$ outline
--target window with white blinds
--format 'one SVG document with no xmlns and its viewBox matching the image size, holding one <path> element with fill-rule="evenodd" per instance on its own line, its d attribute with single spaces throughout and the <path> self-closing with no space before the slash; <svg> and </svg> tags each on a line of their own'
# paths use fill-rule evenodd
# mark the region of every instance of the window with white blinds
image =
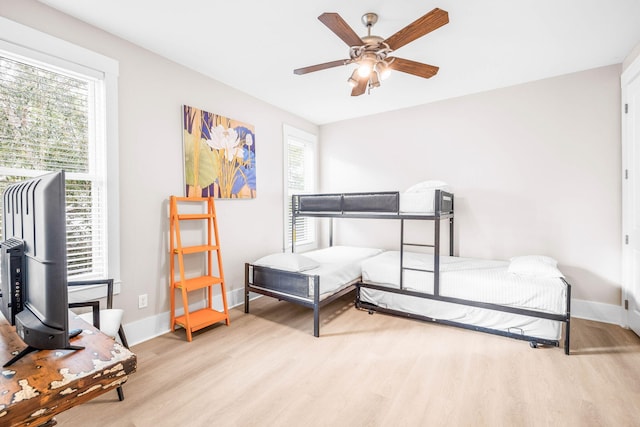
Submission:
<svg viewBox="0 0 640 427">
<path fill-rule="evenodd" d="M 284 246 L 285 250 L 291 249 L 292 237 L 292 223 L 291 212 L 292 194 L 307 194 L 316 192 L 316 165 L 317 161 L 316 146 L 316 137 L 300 130 L 284 125 L 284 145 L 285 159 L 284 163 L 285 187 L 284 195 L 285 215 L 285 238 Z M 299 218 L 296 222 L 296 251 L 309 249 L 317 246 L 316 241 L 316 221 L 312 218 Z"/>
<path fill-rule="evenodd" d="M 107 221 L 106 173 L 106 152 L 104 130 L 104 118 L 105 102 L 103 81 L 94 73 L 87 75 L 0 50 L 0 191 L 4 191 L 8 184 L 52 171 L 65 170 L 66 180 L 68 275 L 72 277 L 104 277 L 108 276 L 106 227 Z"/>
</svg>

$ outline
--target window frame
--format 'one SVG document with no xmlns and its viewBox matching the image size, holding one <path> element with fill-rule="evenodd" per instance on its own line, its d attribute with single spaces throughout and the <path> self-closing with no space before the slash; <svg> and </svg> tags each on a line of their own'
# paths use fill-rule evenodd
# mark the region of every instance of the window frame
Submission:
<svg viewBox="0 0 640 427">
<path fill-rule="evenodd" d="M 74 44 L 2 17 L 0 17 L 0 49 L 16 55 L 63 69 L 95 77 L 102 81 L 104 101 L 101 106 L 104 110 L 95 113 L 104 115 L 104 126 L 95 130 L 103 136 L 106 145 L 105 149 L 106 161 L 101 163 L 106 166 L 106 181 L 105 186 L 107 202 L 107 211 L 105 215 L 107 229 L 106 233 L 107 249 L 106 259 L 108 276 L 116 282 L 116 291 L 119 291 L 120 279 L 120 233 L 119 214 L 118 113 L 118 83 L 119 65 L 118 61 Z M 72 291 L 85 294 L 87 290 L 78 288 Z M 94 293 L 102 294 L 101 290 Z"/>
<path fill-rule="evenodd" d="M 314 169 L 310 175 L 313 180 L 309 193 L 316 193 L 318 189 L 318 173 L 319 169 L 317 136 L 292 126 L 285 124 L 283 126 L 283 227 L 283 252 L 291 252 L 292 248 L 288 233 L 291 217 L 291 213 L 289 208 L 291 201 L 291 197 L 289 193 L 288 179 L 289 161 L 288 144 L 290 139 L 294 139 L 302 142 L 309 146 L 311 151 L 313 167 Z M 318 248 L 318 223 L 316 218 L 305 218 L 304 220 L 310 222 L 310 227 L 313 233 L 313 237 L 307 244 L 297 244 L 295 248 L 295 252 L 302 252 Z"/>
</svg>

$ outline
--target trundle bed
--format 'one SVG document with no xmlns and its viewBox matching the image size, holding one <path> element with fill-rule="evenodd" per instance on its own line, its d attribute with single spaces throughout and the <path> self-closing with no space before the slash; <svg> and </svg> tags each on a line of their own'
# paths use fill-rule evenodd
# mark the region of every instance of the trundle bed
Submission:
<svg viewBox="0 0 640 427">
<path fill-rule="evenodd" d="M 352 281 L 323 292 L 323 281 L 322 270 L 322 259 L 312 252 L 301 254 L 277 254 L 287 259 L 282 266 L 264 261 L 245 265 L 245 312 L 249 312 L 249 291 L 301 304 L 314 309 L 314 335 L 319 337 L 319 308 L 356 288 L 356 307 L 372 312 L 380 312 L 440 323 L 528 341 L 533 348 L 540 344 L 559 346 L 564 324 L 564 350 L 569 355 L 571 286 L 557 269 L 553 259 L 541 256 L 515 257 L 508 261 L 484 260 L 454 257 L 454 195 L 439 186 L 417 185 L 407 192 L 386 192 L 296 195 L 292 199 L 292 224 L 300 217 L 330 217 L 330 247 L 333 242 L 333 218 L 395 219 L 400 221 L 400 251 L 371 250 L 350 261 L 361 270 L 354 272 Z M 426 243 L 405 241 L 405 221 L 433 221 L 433 241 Z M 441 225 L 448 225 L 448 255 L 441 255 Z M 295 249 L 295 232 L 292 245 Z"/>
<path fill-rule="evenodd" d="M 373 258 L 362 265 L 362 281 L 358 287 L 356 307 L 366 309 L 461 327 L 529 341 L 532 348 L 540 344 L 559 346 L 563 322 L 565 326 L 565 353 L 569 355 L 570 287 L 548 257 L 515 257 L 510 261 L 490 260 L 440 256 L 439 289 L 434 289 L 433 264 L 430 254 L 404 252 L 403 284 L 400 286 L 400 252 L 390 251 Z M 549 275 L 516 274 L 510 271 L 517 263 L 537 264 L 552 271 Z"/>
</svg>

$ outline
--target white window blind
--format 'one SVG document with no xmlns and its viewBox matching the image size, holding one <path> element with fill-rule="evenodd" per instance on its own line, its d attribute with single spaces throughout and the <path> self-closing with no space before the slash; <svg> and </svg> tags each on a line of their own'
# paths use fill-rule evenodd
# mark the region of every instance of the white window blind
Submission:
<svg viewBox="0 0 640 427">
<path fill-rule="evenodd" d="M 285 249 L 290 249 L 292 240 L 292 224 L 291 211 L 292 195 L 297 194 L 308 194 L 316 191 L 316 160 L 315 137 L 293 128 L 285 127 L 285 217 Z M 316 221 L 312 218 L 298 218 L 296 222 L 296 249 L 307 249 L 316 246 Z"/>
<path fill-rule="evenodd" d="M 68 275 L 72 277 L 103 277 L 107 276 L 106 201 L 106 182 L 104 120 L 104 85 L 102 80 L 94 75 L 87 75 L 0 51 L 0 191 L 4 191 L 8 184 L 30 177 L 41 175 L 50 171 L 65 170 L 66 180 Z"/>
</svg>

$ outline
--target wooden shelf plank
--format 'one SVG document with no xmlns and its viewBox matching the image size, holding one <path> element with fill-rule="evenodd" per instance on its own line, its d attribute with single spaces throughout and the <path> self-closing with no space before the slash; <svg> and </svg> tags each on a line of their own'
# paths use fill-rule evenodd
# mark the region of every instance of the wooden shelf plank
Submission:
<svg viewBox="0 0 640 427">
<path fill-rule="evenodd" d="M 193 278 L 187 279 L 184 282 L 180 281 L 176 281 L 173 286 L 178 289 L 185 288 L 188 292 L 222 283 L 222 279 L 218 277 L 212 276 L 201 276 Z"/>
<path fill-rule="evenodd" d="M 209 326 L 222 321 L 226 321 L 229 317 L 224 313 L 213 309 L 205 308 L 189 313 L 189 319 L 190 329 L 192 332 Z M 175 324 L 187 329 L 185 315 L 176 317 Z"/>
<path fill-rule="evenodd" d="M 180 220 L 197 220 L 213 218 L 216 217 L 212 214 L 206 213 L 203 213 L 199 214 L 181 214 L 177 215 L 177 219 Z"/>
<path fill-rule="evenodd" d="M 197 245 L 195 246 L 186 246 L 179 248 L 174 249 L 174 253 L 177 254 L 181 253 L 186 254 L 201 253 L 211 251 L 215 251 L 219 250 L 219 245 Z"/>
</svg>

